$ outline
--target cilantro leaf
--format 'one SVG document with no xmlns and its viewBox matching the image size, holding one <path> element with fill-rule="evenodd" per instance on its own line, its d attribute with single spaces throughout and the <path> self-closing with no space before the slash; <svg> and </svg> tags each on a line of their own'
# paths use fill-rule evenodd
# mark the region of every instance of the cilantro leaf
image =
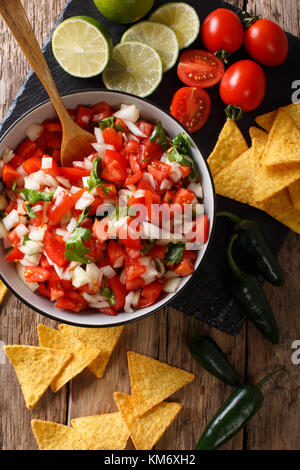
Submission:
<svg viewBox="0 0 300 470">
<path fill-rule="evenodd" d="M 168 245 L 168 248 L 165 259 L 167 260 L 167 264 L 169 265 L 173 265 L 178 263 L 181 261 L 185 248 L 185 243 L 183 242 L 174 243 L 170 242 Z"/>
<path fill-rule="evenodd" d="M 88 184 L 88 189 L 90 193 L 95 187 L 100 186 L 106 196 L 109 194 L 109 188 L 104 184 L 108 183 L 105 180 L 98 176 L 98 174 L 102 172 L 102 162 L 101 158 L 95 158 L 93 161 L 93 169 L 87 182 Z"/>
<path fill-rule="evenodd" d="M 162 148 L 165 152 L 167 149 L 167 141 L 164 129 L 160 120 L 155 127 L 149 139 L 151 142 L 158 143 Z"/>
<path fill-rule="evenodd" d="M 89 208 L 85 208 L 80 215 L 77 221 L 77 224 L 75 228 L 77 228 L 84 219 L 88 216 L 89 212 Z"/>
<path fill-rule="evenodd" d="M 51 201 L 53 196 L 54 192 L 43 192 L 36 190 L 32 190 L 25 188 L 20 192 L 20 194 L 24 201 L 28 201 L 31 203 L 29 204 L 34 204 L 39 201 Z"/>
<path fill-rule="evenodd" d="M 119 123 L 121 122 L 116 122 L 114 126 L 114 127 L 117 132 L 125 132 L 125 131 L 121 124 Z"/>
<path fill-rule="evenodd" d="M 182 165 L 192 167 L 192 171 L 190 175 L 192 179 L 196 178 L 197 176 L 197 172 L 195 168 L 195 164 L 192 158 L 188 155 L 179 153 L 179 152 L 176 147 L 175 148 L 174 146 L 169 149 L 167 153 L 168 159 L 171 163 L 172 162 L 174 161 Z"/>
<path fill-rule="evenodd" d="M 23 238 L 22 246 L 26 244 L 26 243 L 29 239 L 28 235 L 26 233 Z"/>
<path fill-rule="evenodd" d="M 192 145 L 187 135 L 183 132 L 181 132 L 171 141 L 172 145 L 176 147 L 179 152 L 184 154 L 188 154 L 190 149 Z"/>
<path fill-rule="evenodd" d="M 105 118 L 99 121 L 98 122 L 100 129 L 103 130 L 107 128 L 113 128 L 114 126 L 114 117 L 107 117 L 109 118 Z"/>
<path fill-rule="evenodd" d="M 86 254 L 91 250 L 84 245 L 83 241 L 87 242 L 91 236 L 91 233 L 89 229 L 83 227 L 79 227 L 74 230 L 71 236 L 67 239 L 66 244 L 65 258 L 70 261 L 75 261 L 81 263 L 88 264 L 92 261 L 86 258 Z"/>
<path fill-rule="evenodd" d="M 33 210 L 31 205 L 29 204 L 27 205 L 25 205 L 26 210 L 29 217 L 33 219 L 37 217 L 36 213 Z"/>
<path fill-rule="evenodd" d="M 147 239 L 146 244 L 142 250 L 141 248 L 141 253 L 144 255 L 150 251 L 154 244 L 155 243 L 154 240 Z"/>
<path fill-rule="evenodd" d="M 100 295 L 107 298 L 109 302 L 110 306 L 112 306 L 116 304 L 115 297 L 114 299 L 114 294 L 111 288 L 107 287 L 104 287 L 100 289 Z"/>
</svg>

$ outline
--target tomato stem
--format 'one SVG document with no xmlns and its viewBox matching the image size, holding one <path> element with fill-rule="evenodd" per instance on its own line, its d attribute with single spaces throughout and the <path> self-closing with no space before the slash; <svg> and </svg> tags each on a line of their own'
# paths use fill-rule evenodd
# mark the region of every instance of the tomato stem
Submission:
<svg viewBox="0 0 300 470">
<path fill-rule="evenodd" d="M 228 105 L 225 109 L 225 114 L 226 112 L 227 117 L 235 121 L 236 121 L 240 120 L 243 116 L 243 111 L 241 107 L 236 106 L 232 105 Z"/>
<path fill-rule="evenodd" d="M 252 15 L 245 11 L 243 11 L 242 14 L 243 17 L 242 22 L 245 28 L 246 29 L 247 29 L 255 22 L 260 19 L 260 17 L 255 15 Z"/>
<path fill-rule="evenodd" d="M 224 62 L 224 64 L 227 64 L 229 59 L 231 55 L 232 54 L 228 51 L 221 48 L 220 50 L 214 53 L 215 56 Z"/>
</svg>

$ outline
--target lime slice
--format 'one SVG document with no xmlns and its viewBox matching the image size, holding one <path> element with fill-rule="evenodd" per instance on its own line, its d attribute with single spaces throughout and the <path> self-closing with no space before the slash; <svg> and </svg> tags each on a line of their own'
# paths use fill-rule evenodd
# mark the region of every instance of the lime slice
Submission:
<svg viewBox="0 0 300 470">
<path fill-rule="evenodd" d="M 200 30 L 200 21 L 195 9 L 186 3 L 173 2 L 175 3 L 168 3 L 158 8 L 149 18 L 150 21 L 162 23 L 170 27 L 175 31 L 179 44 L 180 49 L 190 46 L 196 39 Z"/>
<path fill-rule="evenodd" d="M 103 81 L 107 88 L 131 93 L 141 97 L 145 97 L 151 94 L 157 87 L 160 83 L 162 78 L 163 72 L 162 62 L 157 52 L 151 47 L 145 44 L 138 42 L 121 43 L 114 47 L 111 60 L 102 75 Z"/>
<path fill-rule="evenodd" d="M 60 66 L 70 75 L 83 78 L 96 76 L 102 72 L 108 63 L 112 52 L 112 40 L 110 35 L 104 26 L 98 21 L 93 18 L 85 16 L 75 16 L 64 21 L 58 25 L 53 34 L 52 41 L 52 47 L 53 53 Z"/>
<path fill-rule="evenodd" d="M 108 19 L 113 22 L 124 24 L 125 23 L 132 23 L 137 21 L 147 14 L 153 6 L 154 0 L 94 0 L 95 5 L 104 16 Z"/>
<path fill-rule="evenodd" d="M 179 47 L 177 38 L 175 32 L 170 28 L 164 24 L 147 21 L 143 21 L 133 26 L 126 31 L 122 37 L 121 42 L 136 41 L 146 44 L 153 48 L 158 52 L 163 64 L 163 71 L 165 72 L 174 66 L 177 60 L 179 52 Z"/>
</svg>

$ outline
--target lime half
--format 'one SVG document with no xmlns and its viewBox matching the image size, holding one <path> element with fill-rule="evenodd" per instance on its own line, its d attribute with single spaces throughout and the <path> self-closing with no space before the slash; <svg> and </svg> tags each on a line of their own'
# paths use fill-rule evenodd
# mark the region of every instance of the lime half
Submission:
<svg viewBox="0 0 300 470">
<path fill-rule="evenodd" d="M 111 60 L 102 75 L 103 81 L 106 88 L 131 93 L 141 97 L 145 97 L 151 94 L 157 87 L 160 83 L 162 78 L 163 72 L 162 62 L 158 53 L 151 47 L 145 44 L 138 42 L 121 43 L 114 47 Z"/>
<path fill-rule="evenodd" d="M 60 66 L 68 73 L 73 76 L 84 78 L 96 76 L 102 72 L 109 62 L 112 50 L 112 40 L 110 34 L 102 24 L 93 18 L 85 16 L 75 16 L 64 21 L 55 29 L 52 39 L 52 47 L 53 53 Z"/>
<path fill-rule="evenodd" d="M 170 27 L 175 31 L 179 44 L 180 49 L 190 46 L 196 39 L 199 34 L 200 28 L 200 21 L 195 9 L 186 3 L 176 2 L 172 2 L 161 6 L 149 17 L 150 21 L 162 23 Z"/>
<path fill-rule="evenodd" d="M 121 23 L 132 23 L 137 21 L 147 14 L 152 7 L 155 0 L 93 0 L 96 6 L 102 14 L 112 22 Z"/>
<path fill-rule="evenodd" d="M 136 41 L 146 44 L 153 48 L 158 52 L 163 64 L 163 71 L 165 72 L 174 66 L 178 58 L 179 50 L 178 40 L 174 31 L 166 25 L 159 23 L 147 21 L 143 21 L 138 23 L 127 30 L 122 37 L 121 42 Z"/>
</svg>

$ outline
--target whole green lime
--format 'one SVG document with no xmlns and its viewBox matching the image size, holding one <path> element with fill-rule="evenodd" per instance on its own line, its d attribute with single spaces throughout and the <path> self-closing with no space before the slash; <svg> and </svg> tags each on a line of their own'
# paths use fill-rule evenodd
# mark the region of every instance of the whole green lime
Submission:
<svg viewBox="0 0 300 470">
<path fill-rule="evenodd" d="M 126 23 L 132 23 L 137 21 L 147 14 L 152 7 L 155 0 L 94 0 L 95 5 L 104 16 L 111 21 L 117 23 L 125 24 Z"/>
</svg>

